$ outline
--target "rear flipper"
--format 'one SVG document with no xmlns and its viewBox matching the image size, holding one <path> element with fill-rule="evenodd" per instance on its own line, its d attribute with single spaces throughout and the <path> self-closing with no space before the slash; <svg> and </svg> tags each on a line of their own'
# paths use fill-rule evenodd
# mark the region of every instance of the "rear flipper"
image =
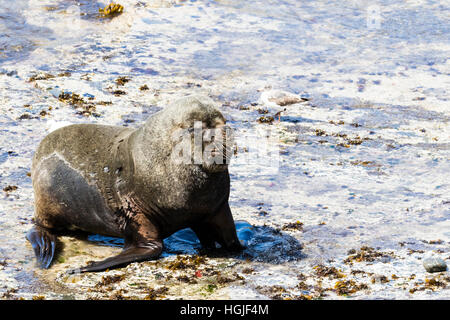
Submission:
<svg viewBox="0 0 450 320">
<path fill-rule="evenodd" d="M 34 250 L 37 260 L 40 265 L 40 267 L 45 269 L 49 268 L 54 256 L 56 244 L 56 236 L 47 229 L 36 225 L 27 233 L 26 238 L 31 244 Z"/>
<path fill-rule="evenodd" d="M 103 260 L 104 261 L 95 262 L 87 266 L 77 269 L 69 270 L 68 273 L 71 274 L 89 272 L 94 272 L 103 271 L 107 269 L 111 269 L 125 266 L 129 264 L 134 262 L 138 262 L 150 260 L 158 257 L 162 253 L 163 244 L 161 240 L 153 240 L 153 241 L 146 243 L 145 246 L 133 247 L 126 247 L 119 255 Z"/>
</svg>

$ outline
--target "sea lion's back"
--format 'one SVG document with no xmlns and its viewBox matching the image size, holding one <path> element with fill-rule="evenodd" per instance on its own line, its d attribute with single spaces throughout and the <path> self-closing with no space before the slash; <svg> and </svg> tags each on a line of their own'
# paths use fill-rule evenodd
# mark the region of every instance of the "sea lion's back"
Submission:
<svg viewBox="0 0 450 320">
<path fill-rule="evenodd" d="M 117 126 L 113 126 L 93 124 L 75 124 L 60 128 L 48 134 L 40 143 L 33 158 L 32 172 L 41 160 L 53 154 L 57 155 L 72 165 L 78 168 L 93 161 L 95 163 L 105 155 L 110 152 L 113 140 L 125 131 L 133 131 L 133 129 Z"/>
</svg>

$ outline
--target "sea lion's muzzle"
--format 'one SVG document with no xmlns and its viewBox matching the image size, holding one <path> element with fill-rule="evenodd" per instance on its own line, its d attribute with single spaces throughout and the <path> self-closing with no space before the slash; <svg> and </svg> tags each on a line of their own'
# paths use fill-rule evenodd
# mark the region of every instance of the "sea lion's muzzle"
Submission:
<svg viewBox="0 0 450 320">
<path fill-rule="evenodd" d="M 187 128 L 178 130 L 174 135 L 174 145 L 172 155 L 172 159 L 179 163 L 201 165 L 204 170 L 216 172 L 225 170 L 230 161 L 232 152 L 233 138 L 232 129 L 223 122 L 218 124 L 214 128 L 209 128 L 200 121 L 196 121 L 194 126 Z"/>
<path fill-rule="evenodd" d="M 232 128 L 226 125 L 221 125 L 213 129 L 207 129 L 203 131 L 203 145 L 204 161 L 208 162 L 209 165 L 228 165 L 231 158 L 232 147 L 234 142 Z"/>
</svg>

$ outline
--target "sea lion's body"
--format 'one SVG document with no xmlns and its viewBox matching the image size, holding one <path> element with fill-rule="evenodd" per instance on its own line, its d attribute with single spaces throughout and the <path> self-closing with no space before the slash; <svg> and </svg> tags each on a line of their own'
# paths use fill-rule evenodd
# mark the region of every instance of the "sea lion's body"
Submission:
<svg viewBox="0 0 450 320">
<path fill-rule="evenodd" d="M 32 177 L 35 196 L 35 226 L 27 236 L 34 248 L 37 256 L 43 267 L 48 267 L 53 257 L 56 235 L 67 230 L 82 230 L 87 232 L 125 238 L 124 251 L 119 255 L 83 268 L 79 271 L 99 271 L 133 262 L 156 258 L 162 252 L 162 240 L 178 230 L 188 227 L 193 228 L 204 247 L 215 247 L 215 242 L 231 250 L 241 249 L 228 204 L 229 188 L 229 176 L 226 164 L 219 164 L 211 167 L 191 164 L 181 164 L 170 160 L 174 146 L 171 135 L 177 128 L 191 128 L 195 121 L 202 121 L 208 129 L 224 125 L 225 120 L 218 110 L 193 98 L 186 98 L 166 108 L 149 118 L 143 126 L 137 129 L 123 127 L 87 124 L 73 125 L 56 130 L 43 139 L 34 156 L 32 168 Z"/>
</svg>

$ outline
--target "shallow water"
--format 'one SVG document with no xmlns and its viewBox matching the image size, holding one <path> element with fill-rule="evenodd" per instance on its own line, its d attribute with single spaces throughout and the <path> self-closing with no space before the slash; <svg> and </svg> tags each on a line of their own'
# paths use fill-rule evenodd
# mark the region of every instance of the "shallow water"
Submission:
<svg viewBox="0 0 450 320">
<path fill-rule="evenodd" d="M 450 298 L 448 288 L 423 288 L 427 275 L 421 262 L 426 255 L 436 255 L 449 262 L 450 175 L 449 76 L 448 7 L 439 1 L 347 1 L 343 3 L 328 1 L 121 1 L 126 12 L 112 19 L 98 18 L 98 9 L 106 4 L 100 1 L 0 1 L 0 187 L 18 186 L 18 190 L 0 193 L 0 278 L 3 284 L 0 290 L 4 298 L 28 298 L 41 293 L 48 298 L 89 297 L 82 289 L 89 287 L 103 275 L 88 275 L 74 287 L 61 280 L 64 271 L 87 261 L 103 258 L 119 248 L 64 238 L 65 258 L 46 273 L 35 270 L 32 250 L 23 237 L 31 226 L 33 195 L 29 173 L 33 153 L 39 142 L 48 132 L 68 123 L 100 123 L 135 127 L 176 98 L 193 93 L 209 95 L 221 109 L 236 133 L 239 149 L 230 166 L 231 186 L 230 204 L 236 220 L 247 220 L 253 227 L 253 237 L 242 257 L 229 257 L 229 269 L 245 278 L 246 284 L 235 282 L 219 287 L 216 293 L 198 298 L 274 298 L 274 293 L 266 288 L 283 287 L 282 297 L 318 296 L 317 279 L 322 279 L 328 298 L 343 298 L 333 289 L 337 280 L 317 277 L 315 266 L 323 265 L 336 267 L 356 282 L 367 284 L 368 288 L 349 294 L 354 298 Z M 75 108 L 57 99 L 61 91 L 77 93 L 86 100 L 113 103 L 96 105 L 95 116 L 82 116 Z M 270 116 L 283 109 L 270 100 L 284 92 L 310 100 L 288 106 L 272 125 L 259 123 L 260 109 L 267 109 Z M 165 241 L 169 250 L 160 261 L 169 263 L 176 253 L 195 254 L 196 245 L 188 233 Z M 392 252 L 389 257 L 347 264 L 348 250 L 370 246 L 381 252 Z M 256 160 L 250 157 L 267 142 L 255 132 L 269 129 L 274 140 L 275 153 Z M 142 264 L 123 269 L 145 274 L 152 264 Z M 169 298 L 187 296 L 172 283 Z M 371 282 L 373 275 L 385 275 L 390 281 L 383 283 Z M 114 82 L 121 75 L 132 79 L 122 87 Z M 307 287 L 299 291 L 300 275 L 305 275 Z M 28 81 L 34 75 L 43 75 L 42 80 Z M 242 272 L 244 266 L 256 270 L 249 274 Z M 125 91 L 123 95 L 112 94 L 117 89 Z M 361 269 L 371 274 L 352 274 Z M 145 83 L 150 90 L 138 90 Z M 55 290 L 52 278 L 60 284 Z M 19 120 L 26 113 L 32 118 Z M 210 258 L 212 264 L 223 260 Z M 409 293 L 415 287 L 425 289 Z"/>
<path fill-rule="evenodd" d="M 185 252 L 186 250 L 195 251 L 201 247 L 200 242 L 195 233 L 190 228 L 186 228 L 178 231 L 166 239 L 164 239 L 164 243 L 165 251 L 170 252 Z M 247 246 L 253 237 L 253 228 L 247 221 L 236 221 L 236 231 L 239 239 L 243 245 Z M 124 239 L 120 238 L 103 236 L 101 235 L 88 235 L 87 240 L 99 245 L 113 246 L 122 247 L 124 243 Z"/>
</svg>

